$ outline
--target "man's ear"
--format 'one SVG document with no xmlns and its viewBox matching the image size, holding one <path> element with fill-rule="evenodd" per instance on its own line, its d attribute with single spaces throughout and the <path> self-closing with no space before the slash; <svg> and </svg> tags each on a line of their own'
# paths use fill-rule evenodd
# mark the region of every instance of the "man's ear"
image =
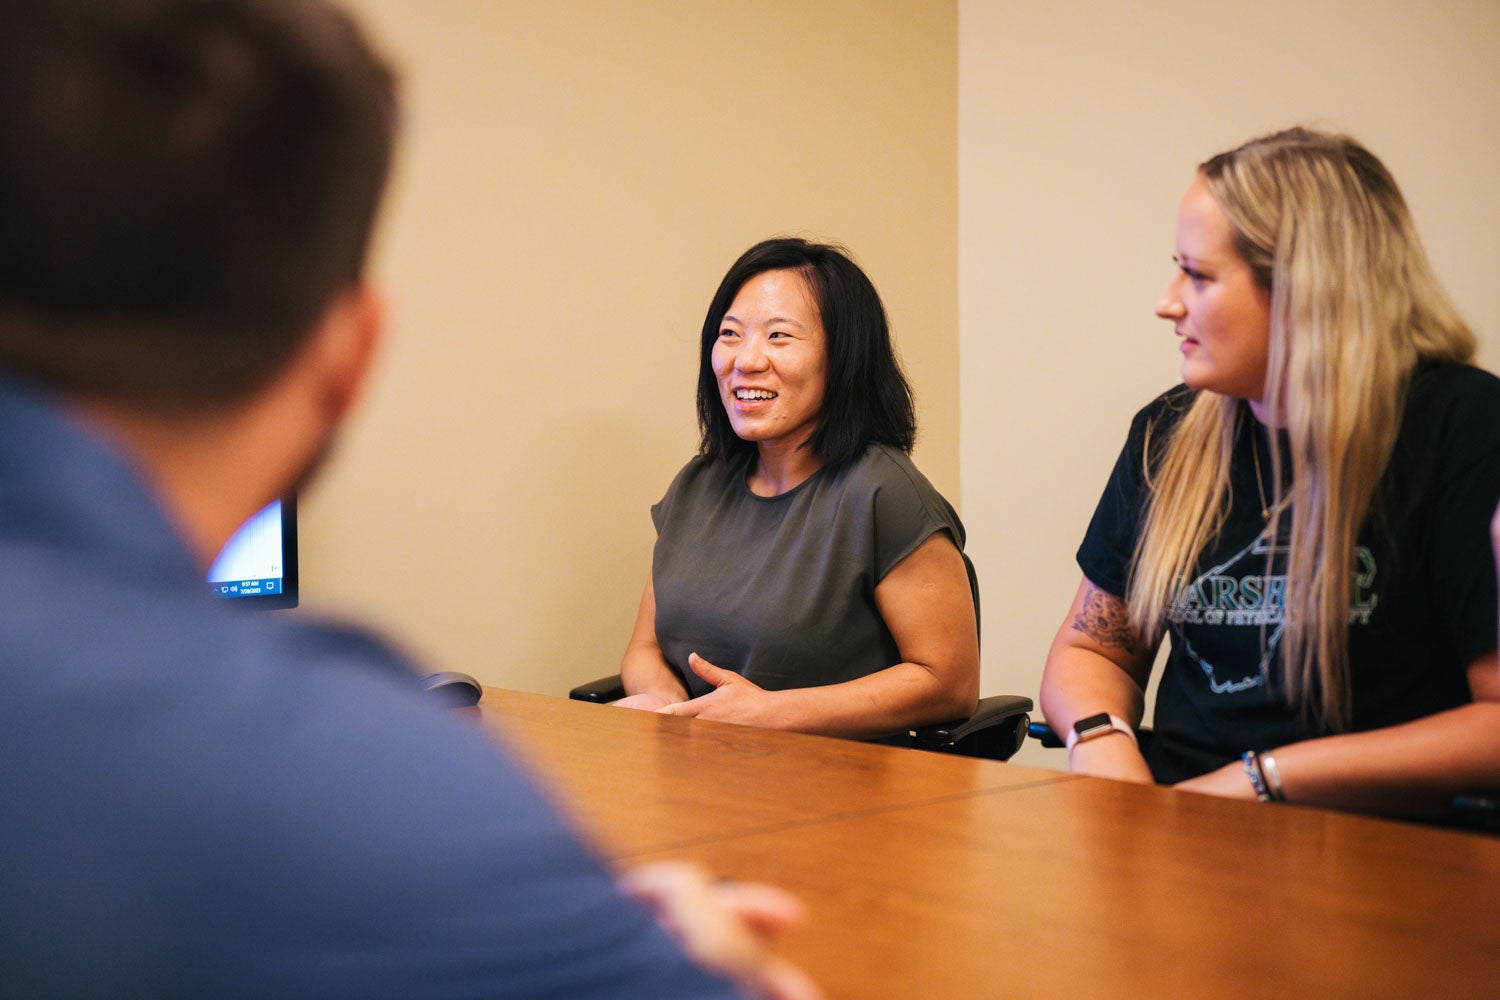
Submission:
<svg viewBox="0 0 1500 1000">
<path fill-rule="evenodd" d="M 314 366 L 321 391 L 321 404 L 327 408 L 326 415 L 336 421 L 342 419 L 356 401 L 367 380 L 371 365 L 384 333 L 386 310 L 384 299 L 368 285 L 356 285 L 342 292 L 330 303 L 308 345 L 308 362 Z"/>
</svg>

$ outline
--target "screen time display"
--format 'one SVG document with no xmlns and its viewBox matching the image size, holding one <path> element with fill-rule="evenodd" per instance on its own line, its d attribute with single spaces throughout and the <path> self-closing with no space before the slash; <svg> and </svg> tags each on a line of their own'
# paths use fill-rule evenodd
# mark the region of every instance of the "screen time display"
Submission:
<svg viewBox="0 0 1500 1000">
<path fill-rule="evenodd" d="M 238 529 L 228 542 L 211 567 L 207 578 L 212 594 L 222 597 L 248 597 L 278 594 L 282 592 L 284 578 L 281 500 L 277 500 L 263 509 Z"/>
</svg>

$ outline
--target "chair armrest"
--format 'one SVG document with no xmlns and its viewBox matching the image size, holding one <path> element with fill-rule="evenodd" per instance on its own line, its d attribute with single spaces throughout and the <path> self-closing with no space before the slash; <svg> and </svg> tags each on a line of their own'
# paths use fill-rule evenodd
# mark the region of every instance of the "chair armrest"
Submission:
<svg viewBox="0 0 1500 1000">
<path fill-rule="evenodd" d="M 569 693 L 569 699 L 602 704 L 618 700 L 626 695 L 619 673 L 585 683 L 573 688 Z"/>
<path fill-rule="evenodd" d="M 1061 748 L 1065 746 L 1064 741 L 1046 721 L 1032 721 L 1028 727 L 1028 735 L 1041 742 L 1044 747 L 1053 748 Z"/>
<path fill-rule="evenodd" d="M 911 731 L 911 744 L 914 748 L 1001 760 L 1005 760 L 1014 754 L 1024 740 L 1030 719 L 1028 713 L 1034 706 L 1032 700 L 1023 696 L 999 695 L 980 699 L 975 713 L 969 717 L 916 728 Z"/>
<path fill-rule="evenodd" d="M 1457 795 L 1452 800 L 1453 813 L 1452 818 L 1453 825 L 1470 830 L 1495 834 L 1500 834 L 1500 791 L 1485 791 Z"/>
</svg>

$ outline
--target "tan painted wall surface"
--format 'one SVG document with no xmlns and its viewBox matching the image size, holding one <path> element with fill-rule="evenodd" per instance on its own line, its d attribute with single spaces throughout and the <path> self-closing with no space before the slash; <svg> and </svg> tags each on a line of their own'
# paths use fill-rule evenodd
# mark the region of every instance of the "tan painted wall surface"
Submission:
<svg viewBox="0 0 1500 1000">
<path fill-rule="evenodd" d="M 488 683 L 551 693 L 615 668 L 632 623 L 654 538 L 647 510 L 697 444 L 693 416 L 697 334 L 711 293 L 735 256 L 762 237 L 790 233 L 845 242 L 882 292 L 918 395 L 923 435 L 916 459 L 942 491 L 958 499 L 956 3 L 703 3 L 690 0 L 352 0 L 406 76 L 405 140 L 374 270 L 391 295 L 395 327 L 378 375 L 330 470 L 304 505 L 301 527 L 304 606 L 371 615 L 435 666 L 468 670 Z"/>
<path fill-rule="evenodd" d="M 1439 273 L 1484 341 L 1482 364 L 1500 368 L 1500 195 L 1500 4 L 1485 0 L 1413 3 L 1402 0 L 1265 0 L 1261 2 L 1030 3 L 965 0 L 960 5 L 960 278 L 963 511 L 985 592 L 984 691 L 1035 694 L 1047 649 L 1080 579 L 1073 556 L 1135 410 L 1177 380 L 1178 357 L 1170 327 L 1151 311 L 1170 272 L 1175 206 L 1198 161 L 1255 135 L 1294 123 L 1318 123 L 1352 132 L 1383 158 L 1402 184 Z M 1059 753 L 1032 751 L 1021 759 L 1064 766 Z"/>
<path fill-rule="evenodd" d="M 762 236 L 790 232 L 845 241 L 882 289 L 922 405 L 918 462 L 963 511 L 985 592 L 985 692 L 1035 693 L 1046 648 L 1078 579 L 1072 555 L 1133 411 L 1177 378 L 1171 334 L 1149 311 L 1170 266 L 1172 211 L 1198 160 L 1256 133 L 1297 121 L 1347 128 L 1384 156 L 1404 185 L 1439 271 L 1485 341 L 1483 363 L 1500 368 L 1500 297 L 1492 263 L 1500 249 L 1500 62 L 1500 7 L 1489 0 L 1200 3 L 838 2 L 725 5 L 654 0 L 536 4 L 493 0 L 353 0 L 407 75 L 406 140 L 377 255 L 376 274 L 392 295 L 395 331 L 371 394 L 302 518 L 305 604 L 372 614 L 436 665 L 467 669 L 489 682 L 552 693 L 614 666 L 632 618 L 653 538 L 646 509 L 693 447 L 693 340 L 712 289 L 734 255 Z"/>
</svg>

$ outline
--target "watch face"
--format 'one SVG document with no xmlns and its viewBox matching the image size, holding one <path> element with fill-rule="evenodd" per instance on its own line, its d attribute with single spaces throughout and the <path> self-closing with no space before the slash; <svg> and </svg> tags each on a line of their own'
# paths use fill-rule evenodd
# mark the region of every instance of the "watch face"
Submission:
<svg viewBox="0 0 1500 1000">
<path fill-rule="evenodd" d="M 1112 720 L 1108 713 L 1099 713 L 1078 720 L 1075 724 L 1074 729 L 1080 739 L 1084 738 L 1102 730 L 1107 731 L 1113 728 Z"/>
</svg>

